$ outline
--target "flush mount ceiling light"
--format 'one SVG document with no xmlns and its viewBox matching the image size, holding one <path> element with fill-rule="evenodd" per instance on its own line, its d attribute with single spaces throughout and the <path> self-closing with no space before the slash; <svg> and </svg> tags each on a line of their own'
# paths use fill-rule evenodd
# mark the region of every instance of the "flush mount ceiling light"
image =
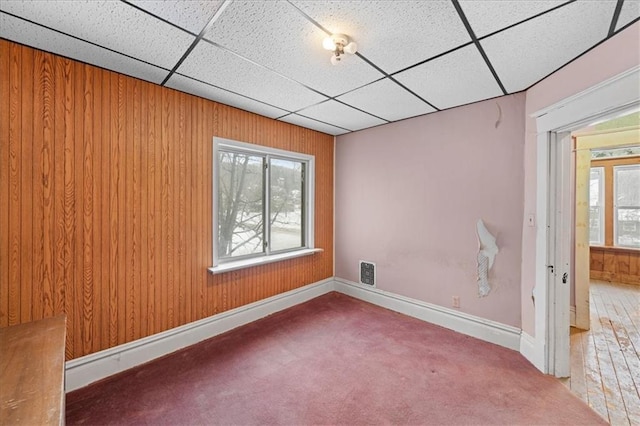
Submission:
<svg viewBox="0 0 640 426">
<path fill-rule="evenodd" d="M 327 50 L 332 51 L 331 62 L 334 65 L 338 64 L 341 60 L 344 53 L 355 54 L 357 50 L 357 44 L 354 42 L 349 40 L 348 36 L 341 34 L 335 34 L 329 37 L 328 37 L 323 40 L 323 47 Z"/>
</svg>

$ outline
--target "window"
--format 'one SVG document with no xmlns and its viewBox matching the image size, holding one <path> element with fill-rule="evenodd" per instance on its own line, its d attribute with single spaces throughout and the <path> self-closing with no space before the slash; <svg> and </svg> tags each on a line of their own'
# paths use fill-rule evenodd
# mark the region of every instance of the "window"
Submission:
<svg viewBox="0 0 640 426">
<path fill-rule="evenodd" d="M 212 272 L 224 271 L 306 254 L 313 252 L 313 224 L 314 156 L 281 150 L 218 138 L 214 138 L 214 266 Z"/>
<path fill-rule="evenodd" d="M 614 236 L 615 245 L 640 248 L 640 165 L 614 166 Z"/>
<path fill-rule="evenodd" d="M 615 158 L 632 156 L 636 156 L 640 155 L 640 146 L 632 146 L 630 147 L 619 148 L 605 149 L 597 149 L 591 150 L 591 159 L 608 158 Z"/>
<path fill-rule="evenodd" d="M 604 171 L 604 167 L 592 167 L 590 173 L 589 198 L 590 213 L 589 216 L 589 238 L 590 244 L 603 245 L 604 243 Z"/>
</svg>

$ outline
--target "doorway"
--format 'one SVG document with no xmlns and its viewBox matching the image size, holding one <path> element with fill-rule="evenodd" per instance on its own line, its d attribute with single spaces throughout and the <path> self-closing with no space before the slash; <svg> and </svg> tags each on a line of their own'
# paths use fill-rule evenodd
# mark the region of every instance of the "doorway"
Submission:
<svg viewBox="0 0 640 426">
<path fill-rule="evenodd" d="M 569 165 L 566 154 L 566 144 L 559 143 L 563 132 L 575 131 L 597 120 L 610 118 L 629 110 L 640 107 L 640 91 L 636 82 L 640 79 L 640 67 L 636 67 L 580 93 L 563 100 L 534 114 L 537 130 L 537 185 L 536 215 L 538 219 L 536 235 L 535 287 L 533 291 L 535 318 L 535 337 L 523 336 L 521 351 L 541 372 L 565 378 L 569 373 L 569 306 L 570 284 L 574 278 L 570 275 L 570 249 L 570 240 L 561 237 L 561 232 L 570 217 L 570 187 L 566 178 Z"/>
<path fill-rule="evenodd" d="M 629 256 L 635 262 L 634 250 L 638 248 L 635 241 L 627 240 L 623 227 L 628 224 L 616 221 L 614 215 L 626 213 L 618 210 L 614 197 L 618 172 L 625 172 L 624 167 L 637 167 L 640 141 L 640 115 L 635 111 L 600 124 L 572 133 L 575 149 L 575 199 L 574 208 L 575 214 L 574 259 L 574 290 L 572 299 L 575 316 L 572 315 L 571 325 L 587 331 L 590 327 L 589 283 L 593 278 L 608 281 L 619 281 L 627 283 L 635 283 L 634 271 L 629 270 Z"/>
<path fill-rule="evenodd" d="M 635 264 L 636 258 L 640 259 L 640 233 L 636 208 L 630 216 L 623 201 L 629 198 L 628 191 L 635 200 L 640 192 L 637 176 L 640 163 L 640 114 L 635 112 L 573 133 L 575 169 L 575 204 L 574 266 L 575 289 L 572 301 L 577 316 L 571 318 L 570 349 L 570 377 L 561 381 L 611 424 L 635 424 L 640 422 L 640 381 L 633 376 L 640 367 L 640 341 L 635 324 L 634 314 L 640 305 L 640 284 Z"/>
<path fill-rule="evenodd" d="M 592 150 L 599 148 L 628 147 L 640 144 L 640 126 L 636 125 L 614 131 L 576 132 L 572 127 L 580 129 L 585 126 L 576 124 L 567 128 L 550 132 L 549 144 L 550 148 L 549 162 L 548 223 L 549 234 L 547 256 L 547 268 L 550 276 L 549 285 L 549 310 L 547 318 L 549 325 L 554 325 L 549 331 L 549 374 L 553 374 L 557 377 L 568 377 L 570 373 L 570 359 L 569 334 L 571 319 L 570 311 L 571 289 L 575 289 L 574 294 L 576 316 L 575 324 L 578 328 L 589 329 L 589 290 L 591 257 L 590 252 L 590 212 L 589 191 Z M 616 117 L 637 111 L 640 107 L 640 102 L 618 111 L 601 115 L 599 119 Z M 575 163 L 575 186 L 572 185 L 572 162 Z"/>
</svg>

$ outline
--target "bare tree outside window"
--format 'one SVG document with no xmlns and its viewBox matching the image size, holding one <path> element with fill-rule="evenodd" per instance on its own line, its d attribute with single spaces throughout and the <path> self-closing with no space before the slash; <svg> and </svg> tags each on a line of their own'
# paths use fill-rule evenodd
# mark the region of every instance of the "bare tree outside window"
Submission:
<svg viewBox="0 0 640 426">
<path fill-rule="evenodd" d="M 278 159 L 271 159 L 270 164 L 270 247 L 272 251 L 284 250 L 304 246 L 302 227 L 303 223 L 303 176 L 304 164 L 297 161 Z"/>
<path fill-rule="evenodd" d="M 219 258 L 247 255 L 264 252 L 264 234 L 263 230 L 264 220 L 263 192 L 264 180 L 264 158 L 260 156 L 220 151 L 218 164 L 219 172 L 218 213 L 219 239 L 218 244 Z"/>
<path fill-rule="evenodd" d="M 265 254 L 305 247 L 304 235 L 305 199 L 304 183 L 305 162 L 290 159 L 276 158 L 265 155 L 220 150 L 218 157 L 218 256 L 221 259 Z M 265 230 L 265 217 L 269 218 Z"/>
</svg>

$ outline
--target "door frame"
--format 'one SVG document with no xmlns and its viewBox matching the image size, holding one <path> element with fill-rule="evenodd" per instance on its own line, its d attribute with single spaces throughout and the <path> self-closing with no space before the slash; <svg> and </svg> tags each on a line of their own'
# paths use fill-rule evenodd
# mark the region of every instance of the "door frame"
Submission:
<svg viewBox="0 0 640 426">
<path fill-rule="evenodd" d="M 562 176 L 563 167 L 570 167 L 561 161 L 557 144 L 558 133 L 576 130 L 585 127 L 594 121 L 610 118 L 640 106 L 640 66 L 636 66 L 624 72 L 577 94 L 564 99 L 531 115 L 536 121 L 537 132 L 536 205 L 537 225 L 536 234 L 535 285 L 533 291 L 535 302 L 535 336 L 526 343 L 532 347 L 526 351 L 520 351 L 542 372 L 560 377 L 567 374 L 569 365 L 569 353 L 564 342 L 568 342 L 569 294 L 569 286 L 562 283 L 562 276 L 565 271 L 558 273 L 556 266 L 565 264 L 568 260 L 562 258 L 563 249 L 555 249 L 561 227 L 556 224 L 558 220 L 555 208 L 557 191 L 570 192 L 570 187 L 558 180 L 557 176 Z M 561 214 L 565 215 L 570 215 L 568 210 Z"/>
<path fill-rule="evenodd" d="M 575 140 L 576 162 L 576 182 L 575 203 L 576 219 L 575 252 L 576 256 L 575 285 L 575 291 L 576 327 L 587 331 L 590 327 L 589 289 L 590 276 L 589 218 L 589 180 L 591 165 L 591 150 L 596 149 L 608 149 L 626 146 L 638 146 L 640 142 L 640 126 L 632 126 L 623 128 L 608 130 L 573 133 Z"/>
</svg>

